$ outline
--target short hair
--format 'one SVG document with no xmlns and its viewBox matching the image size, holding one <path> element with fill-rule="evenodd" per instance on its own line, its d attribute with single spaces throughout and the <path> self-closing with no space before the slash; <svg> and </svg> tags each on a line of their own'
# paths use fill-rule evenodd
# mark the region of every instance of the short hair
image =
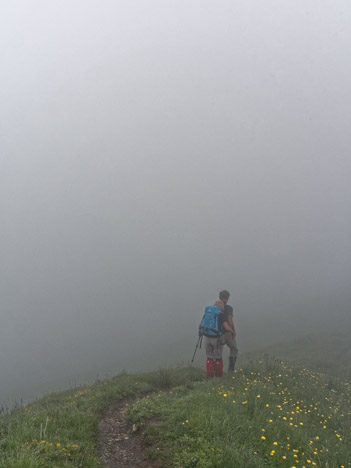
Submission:
<svg viewBox="0 0 351 468">
<path fill-rule="evenodd" d="M 227 290 L 223 290 L 221 291 L 220 291 L 219 295 L 219 299 L 222 300 L 228 300 L 230 296 L 230 294 Z"/>
<path fill-rule="evenodd" d="M 214 305 L 218 307 L 223 313 L 224 308 L 224 304 L 223 301 L 219 300 L 217 300 Z"/>
</svg>

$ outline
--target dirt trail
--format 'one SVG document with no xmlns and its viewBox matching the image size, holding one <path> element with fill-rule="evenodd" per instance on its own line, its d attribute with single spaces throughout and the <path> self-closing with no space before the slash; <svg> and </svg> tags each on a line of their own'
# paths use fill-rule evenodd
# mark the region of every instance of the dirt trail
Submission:
<svg viewBox="0 0 351 468">
<path fill-rule="evenodd" d="M 144 445 L 144 438 L 142 433 L 134 433 L 127 420 L 126 415 L 126 404 L 132 401 L 127 399 L 114 402 L 104 410 L 99 426 L 98 449 L 101 462 L 105 468 L 141 467 L 146 468 L 162 468 L 163 465 L 158 461 L 152 461 L 148 459 Z"/>
</svg>

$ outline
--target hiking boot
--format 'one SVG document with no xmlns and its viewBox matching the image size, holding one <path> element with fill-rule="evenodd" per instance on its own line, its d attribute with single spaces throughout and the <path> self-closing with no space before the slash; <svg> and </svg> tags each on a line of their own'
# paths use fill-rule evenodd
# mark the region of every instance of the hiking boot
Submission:
<svg viewBox="0 0 351 468">
<path fill-rule="evenodd" d="M 221 377 L 222 377 L 223 371 L 223 362 L 221 358 L 220 360 L 216 360 L 215 365 L 215 370 L 216 376 Z"/>
<path fill-rule="evenodd" d="M 206 363 L 206 367 L 207 377 L 211 377 L 210 378 L 214 377 L 214 361 L 211 359 L 207 359 Z"/>
</svg>

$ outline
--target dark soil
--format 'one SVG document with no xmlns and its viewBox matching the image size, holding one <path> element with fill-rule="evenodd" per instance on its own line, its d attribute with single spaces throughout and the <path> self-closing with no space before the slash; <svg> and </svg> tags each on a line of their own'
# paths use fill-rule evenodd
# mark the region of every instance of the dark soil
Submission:
<svg viewBox="0 0 351 468">
<path fill-rule="evenodd" d="M 132 400 L 121 400 L 113 403 L 104 410 L 99 426 L 98 449 L 101 462 L 105 468 L 141 467 L 146 468 L 162 468 L 163 464 L 159 461 L 153 461 L 148 458 L 144 444 L 144 435 L 139 431 L 134 433 L 132 428 L 127 421 L 126 414 L 127 404 Z"/>
</svg>

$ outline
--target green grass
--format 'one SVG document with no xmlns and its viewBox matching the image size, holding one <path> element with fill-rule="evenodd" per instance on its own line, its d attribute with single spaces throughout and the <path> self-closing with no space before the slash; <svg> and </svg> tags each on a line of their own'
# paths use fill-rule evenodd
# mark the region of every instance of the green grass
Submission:
<svg viewBox="0 0 351 468">
<path fill-rule="evenodd" d="M 129 420 L 145 432 L 150 456 L 164 461 L 165 466 L 188 468 L 196 467 L 213 468 L 309 467 L 320 467 L 337 468 L 351 466 L 351 384 L 299 367 L 291 366 L 269 358 L 248 365 L 231 377 L 196 383 L 192 389 L 180 386 L 168 392 L 160 392 L 155 396 L 142 399 L 129 408 Z"/>
<path fill-rule="evenodd" d="M 302 363 L 306 366 L 317 371 L 337 376 L 347 376 L 350 380 L 351 376 L 351 330 L 345 329 L 344 331 L 334 332 L 330 331 L 317 333 L 311 333 L 292 340 L 285 340 L 271 345 L 261 349 L 260 354 L 266 352 L 271 355 L 275 355 L 282 359 L 291 361 L 295 363 Z"/>
<path fill-rule="evenodd" d="M 7 414 L 0 415 L 0 468 L 33 468 L 42 467 L 49 468 L 78 467 L 91 468 L 100 466 L 96 451 L 97 429 L 102 411 L 111 401 L 161 389 L 165 390 L 174 386 L 202 379 L 204 375 L 202 370 L 189 368 L 165 369 L 159 371 L 137 374 L 131 374 L 123 373 L 111 379 L 60 393 L 50 395 L 32 404 L 13 410 Z"/>
<path fill-rule="evenodd" d="M 34 403 L 0 415 L 0 468 L 29 468 L 96 467 L 100 466 L 96 451 L 97 429 L 102 410 L 112 401 L 134 396 L 139 398 L 128 409 L 129 422 L 145 433 L 145 443 L 150 458 L 163 461 L 164 466 L 187 468 L 256 468 L 271 467 L 294 468 L 313 467 L 338 468 L 351 466 L 351 385 L 347 382 L 308 370 L 301 366 L 283 363 L 267 356 L 249 363 L 233 375 L 203 381 L 205 371 L 195 368 L 164 369 L 160 371 L 136 374 L 123 373 L 109 380 L 51 395 Z"/>
</svg>

